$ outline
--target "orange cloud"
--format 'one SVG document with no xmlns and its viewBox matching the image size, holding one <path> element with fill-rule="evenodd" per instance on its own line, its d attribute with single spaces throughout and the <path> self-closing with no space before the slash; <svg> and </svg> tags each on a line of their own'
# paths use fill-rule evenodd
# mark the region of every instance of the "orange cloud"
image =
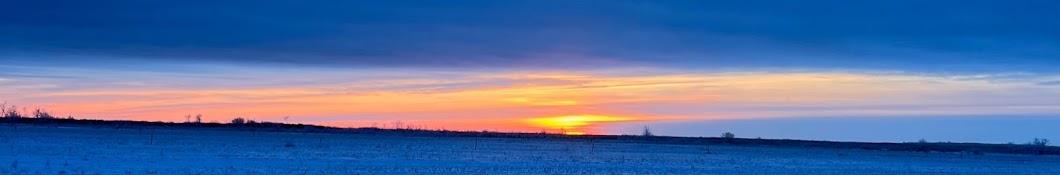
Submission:
<svg viewBox="0 0 1060 175">
<path fill-rule="evenodd" d="M 375 78 L 368 80 L 337 81 L 317 84 L 281 83 L 287 81 L 294 82 L 315 81 L 311 77 L 325 77 L 342 80 L 342 74 L 330 73 L 325 76 L 300 75 L 295 78 L 282 78 L 271 85 L 254 85 L 182 88 L 177 87 L 120 85 L 87 89 L 73 88 L 61 81 L 32 83 L 4 78 L 3 82 L 23 82 L 17 85 L 1 84 L 0 90 L 18 88 L 18 92 L 4 90 L 9 102 L 32 106 L 41 106 L 63 114 L 92 118 L 181 121 L 186 114 L 204 114 L 210 120 L 224 121 L 237 116 L 276 121 L 291 115 L 293 122 L 337 124 L 344 125 L 393 122 L 397 120 L 447 124 L 451 128 L 474 129 L 470 127 L 501 126 L 510 130 L 527 131 L 565 128 L 580 132 L 592 132 L 593 127 L 612 122 L 629 122 L 678 118 L 685 119 L 837 115 L 937 114 L 1003 112 L 1016 109 L 1033 112 L 1058 112 L 1046 101 L 1020 101 L 1029 104 L 1045 104 L 1038 107 L 960 109 L 946 108 L 891 110 L 873 106 L 900 105 L 940 106 L 978 102 L 984 103 L 1010 96 L 1001 94 L 988 100 L 970 94 L 984 95 L 1001 89 L 1016 90 L 1009 93 L 1030 93 L 1035 96 L 1057 96 L 1059 91 L 1052 88 L 1013 83 L 1001 83 L 940 77 L 887 74 L 815 73 L 682 73 L 674 74 L 610 75 L 605 73 L 516 72 L 512 73 L 446 73 L 441 75 L 409 78 Z M 219 80 L 204 78 L 205 82 L 253 82 L 259 79 L 233 80 L 227 79 Z M 24 88 L 45 85 L 66 88 Z M 787 109 L 790 107 L 807 107 L 807 109 Z"/>
</svg>

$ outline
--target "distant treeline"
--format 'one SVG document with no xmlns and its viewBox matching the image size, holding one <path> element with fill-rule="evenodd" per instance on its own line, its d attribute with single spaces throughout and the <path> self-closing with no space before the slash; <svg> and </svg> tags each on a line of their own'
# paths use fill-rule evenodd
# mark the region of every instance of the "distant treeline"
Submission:
<svg viewBox="0 0 1060 175">
<path fill-rule="evenodd" d="M 388 129 L 371 127 L 357 128 L 345 128 L 300 124 L 291 124 L 268 122 L 220 123 L 178 122 L 158 122 L 57 118 L 48 117 L 40 118 L 16 117 L 8 117 L 0 119 L 0 123 L 6 124 L 16 128 L 20 125 L 53 126 L 73 126 L 124 129 L 186 129 L 209 130 L 222 130 L 274 132 L 295 132 L 349 134 L 400 136 L 444 137 L 469 137 L 514 138 L 565 139 L 576 140 L 607 140 L 621 142 L 661 144 L 700 145 L 741 145 L 791 147 L 803 147 L 892 151 L 904 151 L 973 154 L 995 153 L 1045 155 L 1060 155 L 1060 147 L 1048 146 L 1048 143 L 1006 144 L 960 143 L 936 142 L 882 143 L 817 141 L 808 140 L 762 139 L 726 137 L 678 137 L 647 135 L 567 135 L 549 133 L 523 133 L 479 131 L 461 131 L 418 129 Z"/>
</svg>

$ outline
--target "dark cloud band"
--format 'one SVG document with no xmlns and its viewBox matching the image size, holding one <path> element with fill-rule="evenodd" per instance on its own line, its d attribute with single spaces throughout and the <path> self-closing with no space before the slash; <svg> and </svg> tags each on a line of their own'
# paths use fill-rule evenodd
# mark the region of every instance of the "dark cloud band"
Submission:
<svg viewBox="0 0 1060 175">
<path fill-rule="evenodd" d="M 883 69 L 922 71 L 942 68 L 957 71 L 1056 71 L 1060 46 L 1059 14 L 1047 8 L 1060 5 L 1053 2 L 946 1 L 895 1 L 873 2 L 832 1 L 743 1 L 735 2 L 667 1 L 646 2 L 630 1 L 398 1 L 372 2 L 338 1 L 214 1 L 207 2 L 163 1 L 128 1 L 99 2 L 75 1 L 39 1 L 3 2 L 0 8 L 0 50 L 11 53 L 82 55 L 187 61 L 218 61 L 244 63 L 271 63 L 325 66 L 461 66 L 504 67 L 537 66 L 541 67 L 615 65 L 610 63 L 651 64 L 696 67 L 769 67 Z"/>
</svg>

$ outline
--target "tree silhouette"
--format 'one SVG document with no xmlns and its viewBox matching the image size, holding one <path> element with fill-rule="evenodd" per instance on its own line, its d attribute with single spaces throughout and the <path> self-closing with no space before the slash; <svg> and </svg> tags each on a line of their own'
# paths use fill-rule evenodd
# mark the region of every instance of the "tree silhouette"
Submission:
<svg viewBox="0 0 1060 175">
<path fill-rule="evenodd" d="M 651 137 L 655 135 L 651 132 L 649 127 L 645 126 L 644 125 L 644 129 L 641 135 L 644 137 Z"/>
<path fill-rule="evenodd" d="M 241 117 L 237 117 L 233 119 L 232 118 L 231 124 L 236 125 L 241 125 L 246 123 L 246 119 Z"/>
</svg>

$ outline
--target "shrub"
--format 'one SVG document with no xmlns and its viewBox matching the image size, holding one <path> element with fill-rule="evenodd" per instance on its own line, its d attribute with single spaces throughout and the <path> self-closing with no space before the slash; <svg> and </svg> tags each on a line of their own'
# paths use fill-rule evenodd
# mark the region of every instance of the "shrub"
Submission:
<svg viewBox="0 0 1060 175">
<path fill-rule="evenodd" d="M 33 113 L 35 118 L 42 119 L 54 119 L 55 117 L 46 111 L 45 111 L 41 109 L 36 109 Z"/>
<path fill-rule="evenodd" d="M 1049 145 L 1049 141 L 1048 139 L 1040 138 L 1033 138 L 1035 139 L 1028 143 L 1027 143 L 1028 145 L 1044 147 Z"/>
<path fill-rule="evenodd" d="M 726 132 L 721 135 L 721 139 L 722 137 L 726 143 L 734 143 L 735 141 L 735 134 L 734 134 L 730 132 Z"/>
<path fill-rule="evenodd" d="M 730 132 L 726 132 L 722 134 L 721 137 L 724 138 L 729 139 L 733 139 L 735 138 L 735 134 L 734 134 Z"/>
<path fill-rule="evenodd" d="M 236 125 L 241 125 L 246 123 L 246 119 L 245 119 L 241 117 L 237 117 L 231 120 L 231 124 Z"/>
<path fill-rule="evenodd" d="M 9 106 L 5 103 L 0 103 L 0 116 L 12 120 L 17 120 L 25 117 L 19 112 L 17 107 L 13 105 Z"/>
</svg>

